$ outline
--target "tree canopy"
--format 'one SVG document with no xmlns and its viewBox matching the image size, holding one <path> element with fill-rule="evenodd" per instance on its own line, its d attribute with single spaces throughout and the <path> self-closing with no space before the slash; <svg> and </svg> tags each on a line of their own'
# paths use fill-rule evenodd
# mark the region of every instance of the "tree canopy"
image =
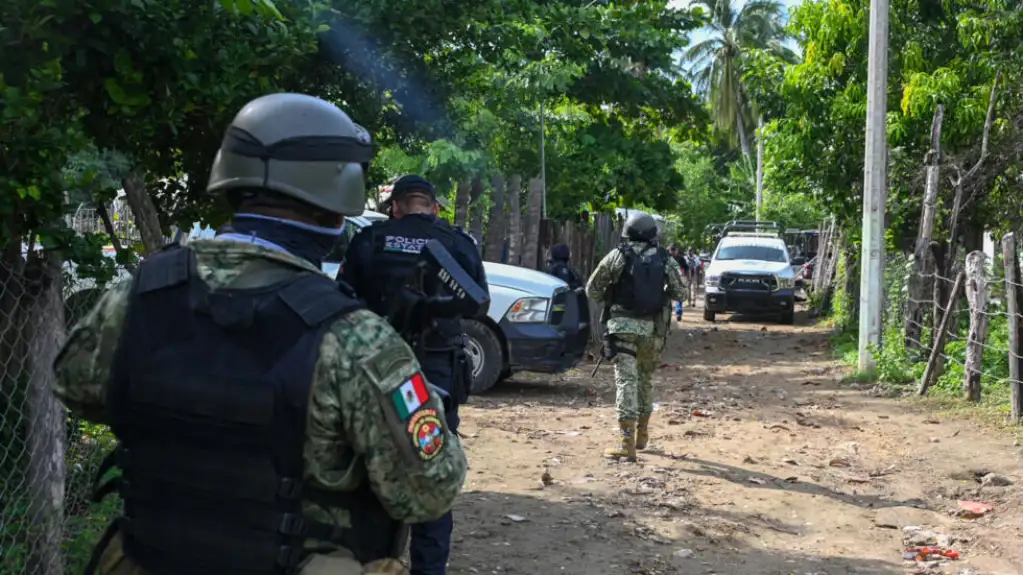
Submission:
<svg viewBox="0 0 1023 575">
<path fill-rule="evenodd" d="M 460 180 L 488 181 L 493 174 L 540 176 L 543 159 L 549 217 L 568 218 L 580 211 L 640 205 L 675 217 L 685 243 L 700 244 L 705 224 L 751 214 L 754 181 L 748 153 L 757 137 L 765 143 L 765 214 L 794 225 L 813 225 L 833 214 L 854 233 L 861 201 L 868 3 L 864 0 L 808 0 L 786 15 L 775 1 L 749 2 L 740 9 L 723 0 L 674 9 L 667 1 L 462 2 L 431 0 L 351 2 L 306 0 L 275 4 L 269 0 L 43 0 L 11 0 L 0 6 L 5 57 L 0 65 L 0 210 L 3 242 L 9 253 L 28 241 L 62 249 L 77 262 L 95 264 L 102 239 L 71 232 L 64 216 L 83 201 L 102 206 L 119 188 L 144 190 L 163 226 L 225 217 L 203 186 L 224 126 L 245 101 L 273 91 L 300 91 L 330 99 L 372 131 L 378 152 L 371 174 L 376 184 L 405 171 L 421 171 L 449 190 Z M 937 104 L 944 106 L 943 161 L 968 177 L 969 219 L 1009 228 L 1020 222 L 1020 13 L 1018 0 L 986 0 L 980 4 L 895 2 L 892 9 L 888 131 L 891 148 L 889 215 L 893 237 L 909 234 L 916 222 L 922 189 L 921 163 L 930 145 L 931 119 Z M 994 77 L 1000 77 L 983 165 L 969 174 L 979 159 Z M 689 34 L 704 27 L 709 39 L 691 46 Z M 754 133 L 755 117 L 768 120 L 761 133 Z M 784 46 L 796 41 L 800 55 Z"/>
</svg>

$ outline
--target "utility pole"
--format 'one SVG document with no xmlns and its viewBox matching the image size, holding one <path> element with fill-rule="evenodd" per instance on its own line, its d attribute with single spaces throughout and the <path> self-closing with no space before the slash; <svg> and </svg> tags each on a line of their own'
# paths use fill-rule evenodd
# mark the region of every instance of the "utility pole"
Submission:
<svg viewBox="0 0 1023 575">
<path fill-rule="evenodd" d="M 883 224 L 887 191 L 887 151 L 886 130 L 889 21 L 889 0 L 870 0 L 865 155 L 861 249 L 861 273 L 858 366 L 862 373 L 875 367 L 875 360 L 871 355 L 871 346 L 880 345 L 883 294 L 884 228 Z"/>
<path fill-rule="evenodd" d="M 763 131 L 764 125 L 762 117 L 758 119 L 757 142 L 756 174 L 755 219 L 760 222 L 761 218 L 763 200 L 764 154 Z"/>
</svg>

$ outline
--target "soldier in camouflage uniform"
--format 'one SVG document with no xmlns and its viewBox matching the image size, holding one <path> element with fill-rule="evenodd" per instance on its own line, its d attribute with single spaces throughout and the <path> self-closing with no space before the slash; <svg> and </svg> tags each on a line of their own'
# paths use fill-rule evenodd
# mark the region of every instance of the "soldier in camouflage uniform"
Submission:
<svg viewBox="0 0 1023 575">
<path fill-rule="evenodd" d="M 587 296 L 593 301 L 610 304 L 610 314 L 605 327 L 615 364 L 616 398 L 620 436 L 619 446 L 607 451 L 608 456 L 635 460 L 637 449 L 646 449 L 649 437 L 649 422 L 653 409 L 651 377 L 657 365 L 670 322 L 670 301 L 684 298 L 685 289 L 679 269 L 671 260 L 670 255 L 656 244 L 657 224 L 649 214 L 633 213 L 623 226 L 622 243 L 603 258 L 589 279 L 586 289 Z"/>
<path fill-rule="evenodd" d="M 97 489 L 96 498 L 116 490 L 124 501 L 124 511 L 99 542 L 87 572 L 122 575 L 218 573 L 335 575 L 408 574 L 399 561 L 408 535 L 404 524 L 433 520 L 449 511 L 464 482 L 468 462 L 457 437 L 448 429 L 441 400 L 424 378 L 413 352 L 384 319 L 363 308 L 346 287 L 321 274 L 320 265 L 343 231 L 344 216 L 361 214 L 365 199 L 364 175 L 372 153 L 369 135 L 333 104 L 302 94 L 276 94 L 256 99 L 242 109 L 228 129 L 212 169 L 208 190 L 224 194 L 236 214 L 215 239 L 172 246 L 145 259 L 132 281 L 113 286 L 72 333 L 55 362 L 56 395 L 77 415 L 109 425 L 120 444 L 99 472 L 120 468 L 121 476 Z"/>
</svg>

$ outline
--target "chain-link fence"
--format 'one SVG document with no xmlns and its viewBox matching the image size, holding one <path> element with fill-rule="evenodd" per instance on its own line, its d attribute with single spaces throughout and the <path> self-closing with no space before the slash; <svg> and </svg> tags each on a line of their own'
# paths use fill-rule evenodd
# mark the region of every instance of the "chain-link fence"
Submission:
<svg viewBox="0 0 1023 575">
<path fill-rule="evenodd" d="M 52 363 L 71 326 L 91 309 L 106 285 L 76 275 L 72 266 L 36 251 L 20 260 L 0 262 L 0 441 L 0 575 L 52 575 L 83 572 L 93 546 L 116 511 L 119 502 L 114 497 L 100 505 L 90 503 L 93 479 L 104 453 L 111 447 L 112 438 L 104 427 L 73 418 L 54 396 Z"/>
</svg>

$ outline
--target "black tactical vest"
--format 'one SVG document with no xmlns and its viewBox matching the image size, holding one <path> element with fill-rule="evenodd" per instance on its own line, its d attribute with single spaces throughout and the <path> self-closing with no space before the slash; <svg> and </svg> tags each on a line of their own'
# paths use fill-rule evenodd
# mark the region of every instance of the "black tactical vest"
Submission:
<svg viewBox="0 0 1023 575">
<path fill-rule="evenodd" d="M 395 539 L 402 528 L 388 515 L 365 481 L 353 492 L 341 493 L 320 491 L 303 481 L 303 453 L 310 388 L 320 343 L 331 323 L 362 305 L 333 280 L 313 273 L 278 274 L 281 281 L 264 288 L 210 290 L 198 275 L 192 250 L 173 246 L 145 260 L 135 277 L 128 314 L 113 368 L 107 400 L 108 420 L 120 443 L 98 476 L 115 466 L 122 470 L 121 477 L 98 488 L 94 500 L 116 489 L 123 500 L 123 510 L 97 548 L 93 562 L 116 530 L 123 535 L 125 555 L 153 575 L 197 575 L 201 574 L 276 575 L 294 573 L 306 554 L 306 540 L 326 541 L 346 547 L 362 562 L 393 556 L 401 546 Z M 308 520 L 301 513 L 301 502 L 347 510 L 351 517 L 351 529 Z"/>
<path fill-rule="evenodd" d="M 445 222 L 415 214 L 401 218 L 375 223 L 370 229 L 373 246 L 373 261 L 369 267 L 373 278 L 365 285 L 378 286 L 374 293 L 360 294 L 365 298 L 370 309 L 384 317 L 389 316 L 396 297 L 395 291 L 405 284 L 413 274 L 423 246 L 431 239 L 437 239 L 458 260 L 457 231 Z M 434 326 L 427 334 L 425 343 L 428 351 L 449 351 L 460 342 L 461 327 L 458 320 L 439 318 L 434 320 Z"/>
<path fill-rule="evenodd" d="M 614 290 L 613 303 L 621 307 L 628 315 L 640 318 L 654 316 L 662 312 L 667 303 L 665 294 L 666 278 L 665 266 L 670 256 L 661 248 L 650 254 L 638 254 L 627 244 L 623 244 L 618 247 L 624 258 L 624 267 Z"/>
</svg>

